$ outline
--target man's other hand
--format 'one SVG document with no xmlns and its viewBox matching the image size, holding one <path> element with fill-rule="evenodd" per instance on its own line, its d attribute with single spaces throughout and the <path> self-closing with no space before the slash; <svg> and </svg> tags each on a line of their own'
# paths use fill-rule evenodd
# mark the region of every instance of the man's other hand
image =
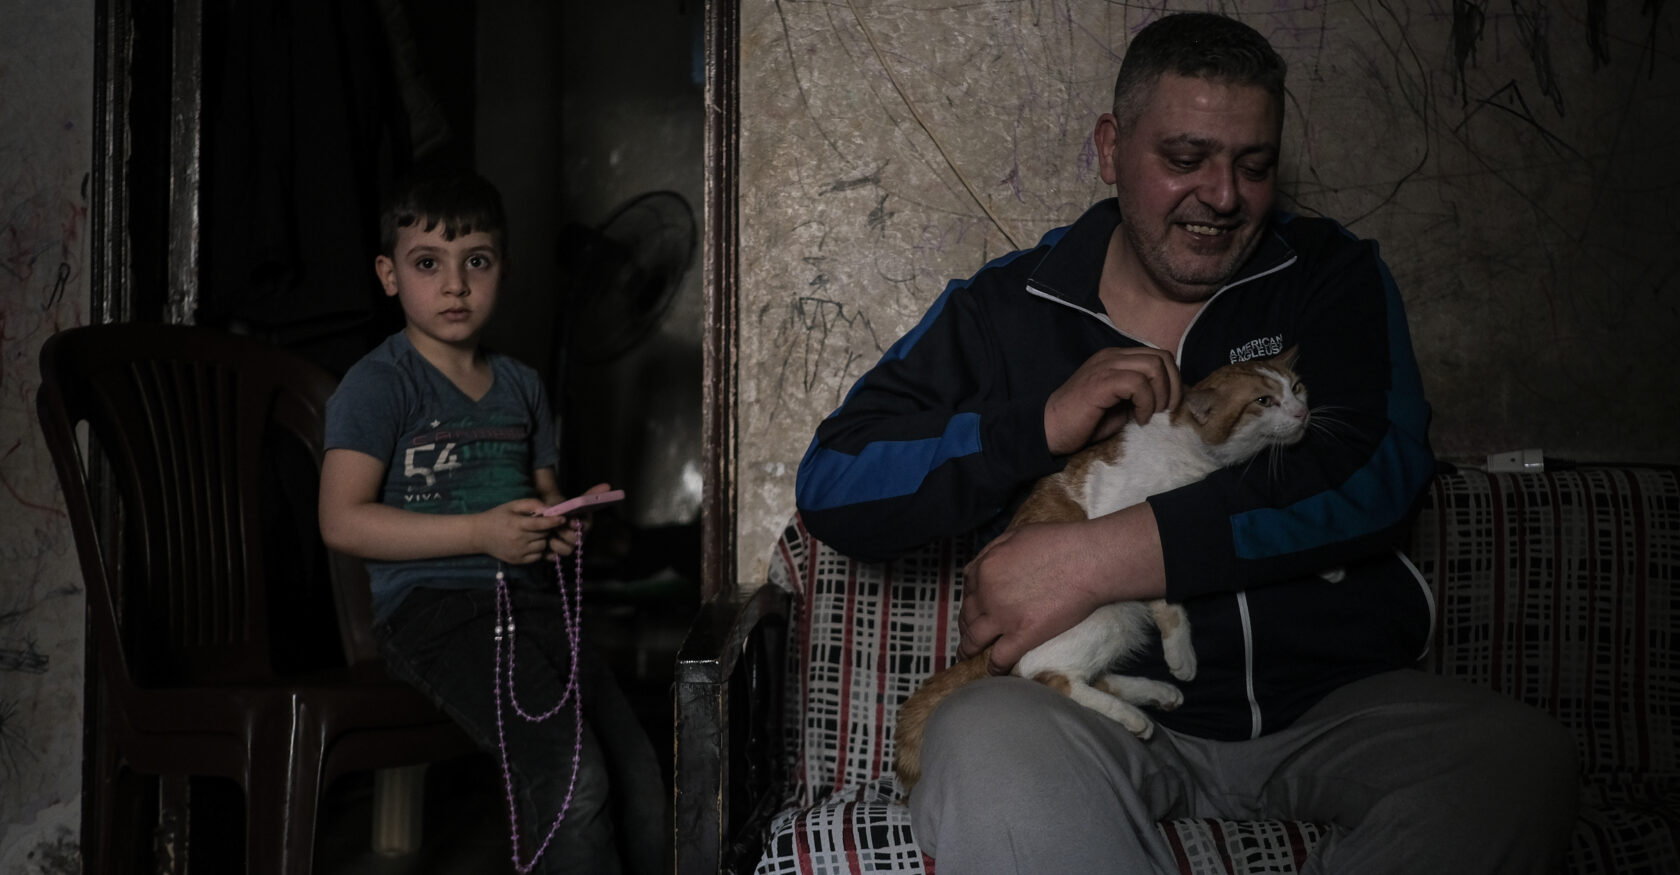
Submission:
<svg viewBox="0 0 1680 875">
<path fill-rule="evenodd" d="M 1005 673 L 1028 651 L 1080 623 L 1099 606 L 1115 602 L 1152 599 L 1164 596 L 1165 586 L 1158 527 L 1148 503 L 1141 503 L 1093 520 L 1034 524 L 1008 530 L 985 546 L 965 568 L 963 604 L 959 615 L 960 655 L 965 659 L 991 646 L 992 672 Z"/>
<path fill-rule="evenodd" d="M 1099 596 L 1074 582 L 1099 575 L 1103 569 L 1090 567 L 1091 550 L 1085 540 L 1086 533 L 1081 523 L 1042 523 L 1011 529 L 989 543 L 965 568 L 963 604 L 959 616 L 962 658 L 966 658 L 990 646 L 993 674 L 1008 671 L 1027 651 L 1077 624 L 1103 602 Z"/>
</svg>

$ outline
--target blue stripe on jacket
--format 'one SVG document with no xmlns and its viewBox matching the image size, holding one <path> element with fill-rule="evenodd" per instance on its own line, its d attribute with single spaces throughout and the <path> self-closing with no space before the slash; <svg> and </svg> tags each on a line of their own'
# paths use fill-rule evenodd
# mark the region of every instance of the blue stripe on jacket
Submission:
<svg viewBox="0 0 1680 875">
<path fill-rule="evenodd" d="M 800 464 L 796 482 L 796 503 L 805 510 L 819 511 L 870 501 L 915 494 L 928 474 L 947 461 L 981 452 L 981 419 L 978 413 L 959 413 L 952 416 L 939 436 L 903 441 L 876 441 L 855 455 L 821 447 L 815 436 Z M 985 272 L 1007 265 L 1024 254 L 1049 246 L 1053 247 L 1066 231 L 1065 227 L 1050 230 L 1033 249 L 1012 251 L 989 262 L 970 278 L 951 281 L 914 328 L 893 344 L 875 366 L 905 358 L 941 315 L 952 294 L 969 287 Z M 867 379 L 867 373 L 852 386 L 841 406 L 850 401 Z M 867 477 L 856 475 L 859 470 L 869 472 Z"/>
<path fill-rule="evenodd" d="M 883 441 L 872 443 L 856 455 L 818 449 L 814 440 L 801 465 L 797 480 L 801 507 L 815 511 L 915 493 L 926 475 L 949 460 L 979 452 L 981 448 L 979 413 L 959 413 L 949 419 L 944 434 L 936 437 L 904 441 Z M 855 476 L 854 468 L 870 472 L 868 477 Z M 822 497 L 820 504 L 810 500 L 813 495 Z"/>
</svg>

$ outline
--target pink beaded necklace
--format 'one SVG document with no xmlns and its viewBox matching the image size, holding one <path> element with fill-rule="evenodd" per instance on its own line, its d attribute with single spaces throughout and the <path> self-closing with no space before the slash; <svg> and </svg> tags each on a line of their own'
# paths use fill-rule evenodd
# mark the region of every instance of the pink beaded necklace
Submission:
<svg viewBox="0 0 1680 875">
<path fill-rule="evenodd" d="M 570 674 L 565 692 L 552 709 L 540 715 L 529 714 L 519 703 L 513 685 L 515 630 L 512 603 L 504 573 L 498 569 L 496 588 L 497 617 L 495 631 L 494 697 L 501 767 L 509 814 L 513 866 L 523 875 L 532 871 L 555 835 L 569 808 L 575 786 L 581 758 L 582 718 L 581 686 L 579 680 L 579 654 L 581 635 L 583 528 L 581 520 L 574 519 L 572 523 L 576 538 L 572 591 L 568 593 L 564 570 L 558 555 L 554 558 L 563 617 L 570 650 Z M 508 697 L 518 715 L 529 723 L 541 723 L 551 718 L 570 702 L 573 706 L 574 750 L 571 776 L 565 799 L 541 843 L 527 863 L 520 863 L 520 837 L 513 782 L 505 737 L 502 697 L 504 678 L 502 665 L 504 633 L 506 638 L 507 666 L 505 681 Z"/>
</svg>

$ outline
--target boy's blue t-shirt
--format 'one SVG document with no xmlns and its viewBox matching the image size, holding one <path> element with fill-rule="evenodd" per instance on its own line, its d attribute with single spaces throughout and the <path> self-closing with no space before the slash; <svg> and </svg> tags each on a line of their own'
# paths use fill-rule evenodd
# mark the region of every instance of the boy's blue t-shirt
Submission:
<svg viewBox="0 0 1680 875">
<path fill-rule="evenodd" d="M 383 504 L 423 513 L 454 514 L 476 513 L 536 493 L 532 475 L 537 468 L 557 466 L 553 421 L 542 384 L 534 369 L 504 355 L 486 353 L 494 379 L 488 392 L 475 403 L 420 354 L 399 330 L 350 368 L 327 404 L 326 449 L 353 449 L 386 462 L 386 474 L 380 495 Z M 410 590 L 419 585 L 442 588 L 470 588 L 491 585 L 501 564 L 489 555 L 481 554 L 408 561 L 366 561 L 371 581 L 374 622 L 382 621 Z"/>
</svg>

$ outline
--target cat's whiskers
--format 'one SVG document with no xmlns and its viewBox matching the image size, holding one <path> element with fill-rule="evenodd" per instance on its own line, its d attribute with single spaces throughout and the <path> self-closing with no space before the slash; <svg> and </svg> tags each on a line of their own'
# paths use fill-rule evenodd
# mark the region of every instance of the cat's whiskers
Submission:
<svg viewBox="0 0 1680 875">
<path fill-rule="evenodd" d="M 1273 443 L 1264 449 L 1261 455 L 1256 455 L 1256 459 L 1264 457 L 1266 466 L 1266 475 L 1271 480 L 1279 480 L 1283 475 L 1283 466 L 1284 452 L 1288 445 Z"/>
<path fill-rule="evenodd" d="M 1327 405 L 1311 409 L 1307 422 L 1307 427 L 1310 431 L 1326 437 L 1338 437 L 1340 432 L 1344 431 L 1351 432 L 1353 428 L 1336 414 L 1351 410 L 1350 407 L 1338 405 Z"/>
</svg>

